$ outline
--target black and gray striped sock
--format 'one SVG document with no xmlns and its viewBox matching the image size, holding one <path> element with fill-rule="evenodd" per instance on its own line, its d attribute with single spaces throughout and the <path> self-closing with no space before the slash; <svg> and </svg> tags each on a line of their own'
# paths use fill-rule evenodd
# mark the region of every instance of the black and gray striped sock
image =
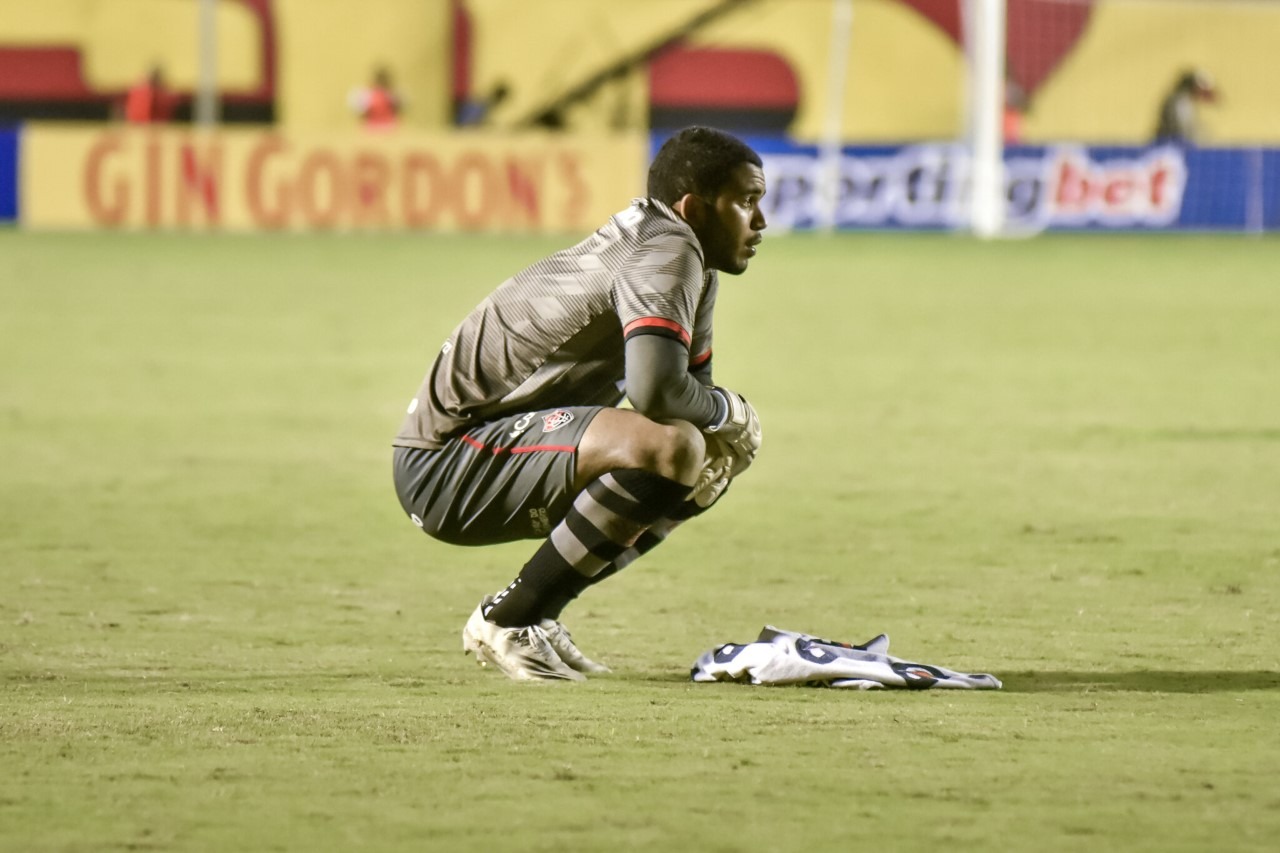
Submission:
<svg viewBox="0 0 1280 853">
<path fill-rule="evenodd" d="M 519 627 L 557 616 L 565 605 L 591 584 L 597 575 L 609 569 L 620 556 L 634 547 L 654 523 L 682 505 L 691 487 L 654 473 L 633 468 L 610 472 L 589 484 L 577 497 L 567 514 L 521 571 L 513 583 L 497 595 L 485 618 L 505 627 Z"/>
</svg>

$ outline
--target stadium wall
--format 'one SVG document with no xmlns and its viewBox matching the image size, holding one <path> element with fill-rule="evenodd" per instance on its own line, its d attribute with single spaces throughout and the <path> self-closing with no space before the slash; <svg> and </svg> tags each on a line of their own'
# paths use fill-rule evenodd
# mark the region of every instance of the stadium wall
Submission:
<svg viewBox="0 0 1280 853">
<path fill-rule="evenodd" d="M 1280 145 L 1280 109 L 1276 109 L 1280 61 L 1280 2 L 1244 0 L 1009 0 L 1007 68 L 1029 98 L 1022 139 L 1040 145 L 1072 140 L 1088 144 L 1143 145 L 1151 140 L 1161 99 L 1182 69 L 1193 65 L 1212 72 L 1223 97 L 1200 116 L 1207 139 L 1218 146 Z M 963 20 L 957 0 L 855 0 L 848 67 L 841 83 L 841 137 L 852 143 L 885 144 L 958 139 L 965 133 Z M 638 4 L 613 4 L 602 14 L 600 0 L 467 0 L 475 35 L 472 89 L 483 93 L 501 81 L 511 85 L 511 94 L 493 113 L 497 126 L 514 127 L 538 107 L 627 55 L 632 55 L 714 3 L 704 0 L 651 0 Z M 751 50 L 757 61 L 784 64 L 796 86 L 786 134 L 801 142 L 818 142 L 826 125 L 830 88 L 832 11 L 830 0 L 756 0 L 720 17 L 681 41 L 678 49 L 732 55 Z M 565 126 L 575 129 L 616 127 L 643 114 L 632 101 L 656 100 L 653 67 L 639 66 L 572 109 Z M 709 117 L 724 105 L 710 75 L 687 75 L 679 81 L 686 98 L 705 97 L 694 105 Z"/>
<path fill-rule="evenodd" d="M 723 0 L 651 0 L 634 4 L 573 0 L 218 0 L 217 72 L 225 121 L 278 123 L 290 130 L 344 130 L 357 126 L 346 96 L 378 66 L 388 66 L 408 104 L 404 124 L 441 131 L 451 123 L 453 99 L 482 98 L 503 82 L 510 95 L 491 112 L 494 127 L 521 128 L 540 110 L 625 59 L 642 57 L 710 10 L 728 8 L 645 63 L 627 64 L 584 99 L 565 108 L 564 127 L 576 132 L 677 126 L 697 114 L 709 123 L 746 130 L 778 130 L 803 143 L 822 138 L 831 91 L 831 0 L 756 0 L 724 6 Z M 1023 142 L 1143 145 L 1151 139 L 1161 98 L 1184 67 L 1196 66 L 1214 75 L 1222 97 L 1202 111 L 1203 140 L 1217 146 L 1280 145 L 1277 81 L 1280 77 L 1280 3 L 1273 0 L 1009 0 L 1007 68 L 1027 97 Z M 0 120 L 103 119 L 152 64 L 162 65 L 179 98 L 179 118 L 186 118 L 197 72 L 197 0 L 0 0 Z M 959 0 L 855 0 L 850 50 L 841 92 L 841 136 L 850 143 L 887 144 L 958 139 L 965 133 L 963 22 Z"/>
<path fill-rule="evenodd" d="M 369 83 L 376 68 L 385 67 L 393 74 L 396 87 L 405 100 L 400 122 L 407 127 L 441 129 L 451 125 L 450 68 L 452 46 L 450 4 L 441 0 L 380 0 L 372 5 L 366 0 L 274 0 L 272 7 L 277 20 L 280 61 L 278 88 L 278 119 L 289 130 L 346 129 L 359 124 L 346 99 L 353 87 Z"/>
<path fill-rule="evenodd" d="M 187 117 L 199 73 L 196 43 L 200 11 L 198 3 L 167 0 L 112 0 L 108 3 L 89 0 L 0 0 L 0 117 L 87 120 L 106 119 L 119 107 L 126 91 L 154 67 L 160 68 L 177 99 L 177 115 Z M 216 4 L 217 50 L 217 77 L 224 119 L 267 122 L 273 117 L 276 48 L 272 0 L 239 0 Z"/>
</svg>

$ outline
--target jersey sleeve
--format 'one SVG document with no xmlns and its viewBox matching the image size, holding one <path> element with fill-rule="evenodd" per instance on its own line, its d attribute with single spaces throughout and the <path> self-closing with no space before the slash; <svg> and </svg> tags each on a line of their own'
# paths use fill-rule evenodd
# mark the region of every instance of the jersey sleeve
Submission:
<svg viewBox="0 0 1280 853">
<path fill-rule="evenodd" d="M 625 340 L 637 335 L 656 334 L 679 341 L 685 348 L 691 351 L 703 286 L 701 257 L 686 236 L 675 232 L 667 232 L 653 237 L 639 246 L 628 263 L 615 278 L 613 298 Z"/>
<path fill-rule="evenodd" d="M 708 279 L 697 307 L 689 352 L 689 369 L 705 384 L 710 384 L 711 373 L 713 316 L 718 286 L 718 275 L 713 271 L 708 274 Z"/>
</svg>

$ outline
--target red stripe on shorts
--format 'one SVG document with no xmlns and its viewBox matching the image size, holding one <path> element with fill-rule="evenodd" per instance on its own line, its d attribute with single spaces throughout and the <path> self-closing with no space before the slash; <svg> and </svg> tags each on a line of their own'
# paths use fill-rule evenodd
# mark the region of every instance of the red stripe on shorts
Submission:
<svg viewBox="0 0 1280 853">
<path fill-rule="evenodd" d="M 543 445 L 537 445 L 526 447 L 514 447 L 510 448 L 494 447 L 488 447 L 468 435 L 464 434 L 459 438 L 465 443 L 480 451 L 489 451 L 496 455 L 506 452 L 514 454 L 519 453 L 542 452 L 572 452 L 577 449 L 573 446 Z"/>
</svg>

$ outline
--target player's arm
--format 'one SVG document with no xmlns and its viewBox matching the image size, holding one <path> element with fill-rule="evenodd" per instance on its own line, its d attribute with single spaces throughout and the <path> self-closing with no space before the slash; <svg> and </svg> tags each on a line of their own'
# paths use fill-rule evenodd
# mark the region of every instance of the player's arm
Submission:
<svg viewBox="0 0 1280 853">
<path fill-rule="evenodd" d="M 758 417 L 752 406 L 736 392 L 715 386 L 704 386 L 688 369 L 688 351 L 682 342 L 656 334 L 633 335 L 626 342 L 626 361 L 625 374 L 628 397 L 636 410 L 655 420 L 679 419 L 687 421 L 723 440 L 734 455 L 747 465 L 755 457 L 761 442 L 761 430 Z"/>
<path fill-rule="evenodd" d="M 615 297 L 625 341 L 625 383 L 632 405 L 641 413 L 658 420 L 682 419 L 718 436 L 737 457 L 749 462 L 760 448 L 760 424 L 753 408 L 739 394 L 700 381 L 710 378 L 710 325 L 716 278 L 705 286 L 699 253 L 686 236 L 672 232 L 647 241 L 615 281 Z M 691 356 L 690 348 L 696 340 L 699 349 Z"/>
<path fill-rule="evenodd" d="M 689 369 L 689 352 L 681 341 L 654 334 L 630 336 L 625 345 L 625 380 L 628 397 L 635 410 L 654 420 L 684 420 L 704 429 L 716 426 L 723 420 L 727 407 L 723 398 L 701 382 Z"/>
<path fill-rule="evenodd" d="M 688 369 L 689 374 L 702 385 L 709 388 L 714 385 L 712 374 L 710 354 L 708 353 L 706 357 L 702 358 L 698 363 L 691 363 Z"/>
</svg>

